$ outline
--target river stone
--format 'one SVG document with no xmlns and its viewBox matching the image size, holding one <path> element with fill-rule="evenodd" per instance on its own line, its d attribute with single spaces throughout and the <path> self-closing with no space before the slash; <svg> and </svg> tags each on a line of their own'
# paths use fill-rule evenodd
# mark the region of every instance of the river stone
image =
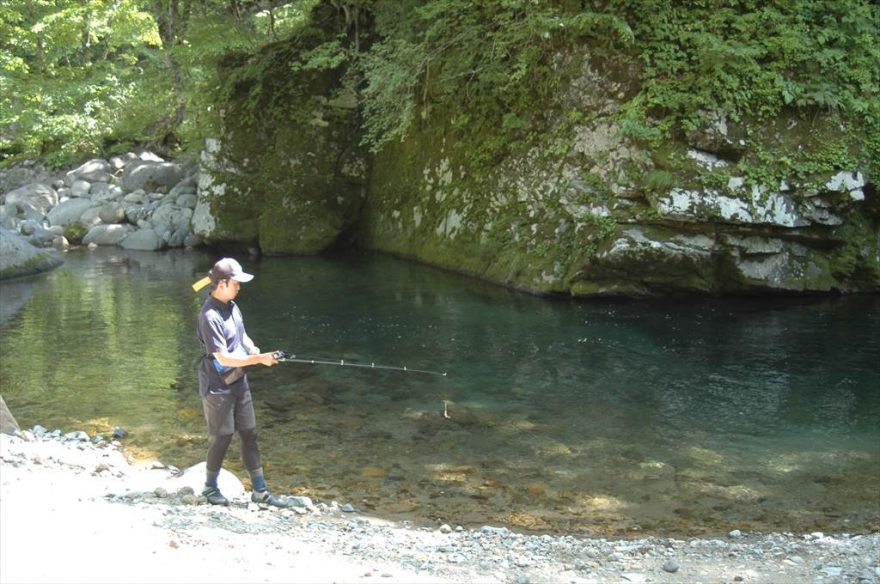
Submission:
<svg viewBox="0 0 880 584">
<path fill-rule="evenodd" d="M 105 160 L 99 159 L 93 159 L 68 172 L 65 176 L 65 182 L 69 185 L 73 185 L 76 181 L 81 180 L 92 182 L 109 182 L 112 177 L 112 169 L 110 163 Z"/>
<path fill-rule="evenodd" d="M 83 180 L 77 180 L 70 186 L 71 196 L 74 197 L 87 197 L 90 193 L 91 188 L 91 184 L 87 181 Z"/>
<path fill-rule="evenodd" d="M 80 198 L 76 199 L 70 199 L 59 204 L 50 211 L 47 216 L 50 225 L 55 225 L 66 226 L 78 222 L 83 215 L 87 210 L 96 206 L 92 201 L 86 198 Z"/>
<path fill-rule="evenodd" d="M 185 208 L 195 209 L 198 199 L 197 195 L 193 193 L 188 194 L 182 194 L 176 198 L 175 204 L 180 207 Z"/>
<path fill-rule="evenodd" d="M 174 248 L 184 247 L 186 239 L 189 234 L 189 230 L 185 227 L 180 227 L 173 232 L 167 242 L 169 247 Z"/>
<path fill-rule="evenodd" d="M 87 227 L 90 227 L 102 223 L 100 216 L 101 210 L 101 206 L 95 206 L 89 208 L 83 213 L 78 222 L 82 224 Z"/>
<path fill-rule="evenodd" d="M 125 154 L 111 157 L 109 161 L 112 170 L 116 171 L 121 170 L 130 162 L 138 159 L 137 155 L 133 153 L 127 153 Z"/>
<path fill-rule="evenodd" d="M 123 206 L 118 203 L 110 203 L 104 205 L 99 208 L 99 217 L 102 222 L 109 224 L 120 223 L 124 221 L 126 217 Z"/>
<path fill-rule="evenodd" d="M 0 280 L 34 274 L 49 270 L 61 265 L 63 261 L 54 250 L 48 250 L 37 248 L 16 233 L 6 230 L 0 230 Z"/>
<path fill-rule="evenodd" d="M 43 227 L 43 223 L 31 219 L 23 222 L 19 225 L 19 230 L 22 235 L 25 235 L 28 242 L 37 247 L 49 247 L 57 234 Z"/>
<path fill-rule="evenodd" d="M 125 207 L 125 215 L 128 222 L 134 225 L 139 225 L 141 221 L 145 220 L 150 216 L 151 212 L 150 208 L 145 205 L 135 204 Z"/>
<path fill-rule="evenodd" d="M 155 230 L 160 233 L 169 227 L 175 229 L 189 225 L 193 210 L 186 208 L 181 209 L 173 205 L 161 205 L 153 214 L 151 218 L 151 222 Z"/>
<path fill-rule="evenodd" d="M 5 206 L 0 205 L 0 229 L 15 230 L 15 223 L 13 219 L 7 212 Z"/>
<path fill-rule="evenodd" d="M 201 462 L 186 469 L 180 476 L 170 480 L 165 487 L 169 492 L 178 492 L 182 489 L 188 487 L 196 494 L 201 494 L 204 489 L 206 474 L 206 462 Z M 233 500 L 245 498 L 246 492 L 243 484 L 236 476 L 222 467 L 218 479 L 218 485 L 219 489 L 227 499 Z"/>
<path fill-rule="evenodd" d="M 184 173 L 182 168 L 179 164 L 167 162 L 138 161 L 129 163 L 125 168 L 122 175 L 122 182 L 123 190 L 129 192 L 141 189 L 148 191 L 154 191 L 161 190 L 165 192 L 174 187 L 183 177 Z"/>
<path fill-rule="evenodd" d="M 23 186 L 10 192 L 5 195 L 5 203 L 7 207 L 11 206 L 15 206 L 21 209 L 31 209 L 37 212 L 41 216 L 45 216 L 52 208 L 58 204 L 59 200 L 57 192 L 47 184 L 41 183 L 36 183 Z"/>
<path fill-rule="evenodd" d="M 169 193 L 169 196 L 176 198 L 184 194 L 194 194 L 196 191 L 196 184 L 194 176 L 188 176 L 174 186 Z"/>
<path fill-rule="evenodd" d="M 1 394 L 0 396 L 0 433 L 11 434 L 20 431 L 20 427 L 16 420 L 8 408 Z"/>
<path fill-rule="evenodd" d="M 62 252 L 70 250 L 70 244 L 66 237 L 62 235 L 57 235 L 53 240 L 52 247 L 58 251 Z"/>
<path fill-rule="evenodd" d="M 134 228 L 130 225 L 116 224 L 100 224 L 92 227 L 81 242 L 85 245 L 92 243 L 98 245 L 119 245 L 122 240 L 132 233 Z"/>
<path fill-rule="evenodd" d="M 31 183 L 40 182 L 46 182 L 47 184 L 50 179 L 44 167 L 40 163 L 30 164 L 26 162 L 21 165 L 0 169 L 0 196 L 4 193 L 9 192 Z"/>
<path fill-rule="evenodd" d="M 146 193 L 143 189 L 138 189 L 125 195 L 122 199 L 126 202 L 138 204 L 145 204 L 150 200 Z"/>
<path fill-rule="evenodd" d="M 131 250 L 156 251 L 164 247 L 164 242 L 160 236 L 152 229 L 143 229 L 132 233 L 122 240 L 120 244 L 123 248 Z"/>
<path fill-rule="evenodd" d="M 111 195 L 111 187 L 110 183 L 104 182 L 96 182 L 91 184 L 90 193 L 92 199 L 99 198 L 104 199 Z"/>
</svg>

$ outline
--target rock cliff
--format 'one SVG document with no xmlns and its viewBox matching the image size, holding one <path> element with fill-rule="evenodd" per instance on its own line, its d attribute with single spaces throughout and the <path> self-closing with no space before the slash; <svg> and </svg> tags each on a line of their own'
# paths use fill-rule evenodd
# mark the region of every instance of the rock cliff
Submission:
<svg viewBox="0 0 880 584">
<path fill-rule="evenodd" d="M 435 112 L 400 141 L 371 156 L 359 149 L 356 101 L 330 98 L 338 87 L 339 74 L 285 74 L 281 49 L 265 57 L 265 68 L 242 82 L 241 94 L 257 90 L 274 97 L 264 104 L 266 115 L 244 111 L 244 100 L 229 101 L 225 134 L 209 148 L 200 185 L 201 235 L 209 240 L 249 242 L 272 254 L 319 252 L 341 241 L 402 256 L 539 294 L 637 296 L 680 294 L 877 292 L 880 288 L 880 203 L 873 178 L 857 167 L 780 180 L 750 175 L 757 152 L 819 150 L 829 143 L 841 144 L 832 115 L 783 119 L 768 127 L 731 122 L 718 113 L 706 112 L 707 124 L 658 148 L 627 138 L 619 123 L 627 81 L 597 70 L 584 55 L 577 74 L 553 104 L 534 104 L 544 117 L 542 139 L 508 147 L 502 157 L 488 161 L 472 156 L 482 141 L 499 138 L 452 128 L 451 117 Z M 277 111 L 281 101 L 290 109 Z"/>
</svg>

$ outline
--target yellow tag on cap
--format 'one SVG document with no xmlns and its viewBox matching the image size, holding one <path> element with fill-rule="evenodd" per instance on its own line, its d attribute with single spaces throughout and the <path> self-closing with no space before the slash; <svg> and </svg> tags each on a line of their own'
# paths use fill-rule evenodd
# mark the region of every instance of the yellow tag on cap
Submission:
<svg viewBox="0 0 880 584">
<path fill-rule="evenodd" d="M 192 289 L 197 292 L 210 284 L 211 280 L 210 277 L 205 277 L 200 280 L 192 284 Z"/>
</svg>

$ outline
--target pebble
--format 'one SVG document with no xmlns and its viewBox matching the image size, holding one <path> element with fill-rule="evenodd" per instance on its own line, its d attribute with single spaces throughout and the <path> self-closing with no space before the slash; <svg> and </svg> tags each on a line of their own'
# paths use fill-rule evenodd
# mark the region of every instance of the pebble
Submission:
<svg viewBox="0 0 880 584">
<path fill-rule="evenodd" d="M 168 489 L 158 484 L 132 489 L 125 479 L 136 472 L 126 462 L 119 442 L 95 444 L 82 441 L 78 433 L 35 427 L 18 437 L 0 435 L 3 470 L 14 467 L 19 474 L 25 470 L 50 472 L 94 469 L 94 474 L 83 473 L 85 480 L 112 482 L 115 495 L 108 495 L 96 488 L 95 499 L 103 498 L 107 505 L 125 505 L 160 511 L 162 518 L 155 524 L 167 528 L 170 538 L 183 549 L 198 540 L 206 522 L 232 533 L 263 533 L 292 538 L 298 544 L 345 554 L 377 564 L 370 573 L 383 578 L 399 577 L 391 565 L 432 576 L 439 580 L 517 582 L 656 582 L 675 574 L 681 579 L 681 566 L 686 566 L 687 581 L 778 581 L 835 582 L 842 579 L 877 584 L 880 578 L 880 533 L 827 534 L 820 532 L 799 535 L 788 533 L 756 534 L 732 530 L 722 539 L 644 537 L 620 540 L 569 535 L 557 536 L 513 532 L 509 527 L 485 525 L 477 529 L 415 522 L 377 522 L 365 517 L 343 517 L 339 513 L 355 513 L 354 505 L 315 501 L 307 497 L 288 497 L 294 507 L 274 513 L 249 512 L 245 505 L 215 508 L 205 504 L 189 487 Z M 153 476 L 173 476 L 172 467 L 153 464 Z"/>
</svg>

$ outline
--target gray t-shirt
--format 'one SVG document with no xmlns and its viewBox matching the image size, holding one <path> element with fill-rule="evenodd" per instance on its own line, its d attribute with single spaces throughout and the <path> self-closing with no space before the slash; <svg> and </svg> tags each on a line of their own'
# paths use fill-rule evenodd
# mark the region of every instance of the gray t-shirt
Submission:
<svg viewBox="0 0 880 584">
<path fill-rule="evenodd" d="M 199 388 L 200 394 L 233 392 L 241 394 L 249 389 L 246 375 L 228 386 L 223 380 L 215 365 L 213 354 L 217 352 L 246 355 L 247 353 L 243 345 L 245 330 L 242 316 L 239 307 L 232 301 L 224 303 L 210 296 L 204 302 L 199 315 L 197 333 L 205 353 L 199 364 Z"/>
</svg>

